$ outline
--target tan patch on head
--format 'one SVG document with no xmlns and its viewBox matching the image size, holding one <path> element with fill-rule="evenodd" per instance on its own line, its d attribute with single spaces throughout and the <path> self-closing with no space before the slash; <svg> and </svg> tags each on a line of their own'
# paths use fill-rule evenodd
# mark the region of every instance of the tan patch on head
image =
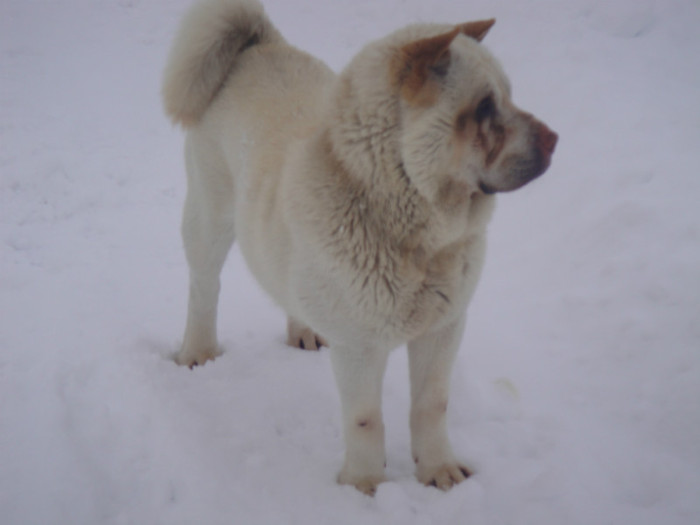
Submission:
<svg viewBox="0 0 700 525">
<path fill-rule="evenodd" d="M 452 162 L 458 162 L 462 155 L 468 154 L 465 149 L 469 143 L 483 152 L 485 165 L 489 167 L 497 160 L 505 145 L 508 133 L 506 127 L 495 117 L 489 117 L 479 122 L 476 116 L 478 103 L 473 106 L 463 109 L 458 115 L 455 122 L 455 134 L 456 142 L 454 150 L 456 159 Z"/>
<path fill-rule="evenodd" d="M 460 32 L 458 27 L 451 31 L 434 37 L 418 40 L 405 45 L 399 51 L 393 64 L 392 71 L 400 90 L 402 97 L 410 104 L 416 106 L 432 105 L 439 93 L 439 84 L 430 81 L 431 75 L 439 75 L 445 72 L 450 60 L 449 46 Z"/>
<path fill-rule="evenodd" d="M 504 147 L 506 139 L 506 131 L 503 125 L 493 123 L 485 123 L 480 126 L 477 134 L 477 138 L 479 145 L 484 152 L 485 156 L 485 163 L 486 167 L 490 167 L 496 160 L 499 156 Z"/>
</svg>

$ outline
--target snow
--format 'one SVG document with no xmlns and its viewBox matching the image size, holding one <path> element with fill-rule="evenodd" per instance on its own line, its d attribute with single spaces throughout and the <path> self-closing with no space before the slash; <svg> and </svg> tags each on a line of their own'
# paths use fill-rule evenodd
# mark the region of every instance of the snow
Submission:
<svg viewBox="0 0 700 525">
<path fill-rule="evenodd" d="M 407 364 L 402 350 L 393 353 L 384 389 L 389 480 L 372 499 L 333 482 L 343 454 L 338 401 L 327 354 L 298 352 L 284 346 L 284 315 L 258 290 L 235 250 L 225 269 L 220 319 L 224 356 L 191 372 L 172 363 L 184 326 L 187 272 L 178 232 L 184 191 L 182 135 L 164 119 L 159 98 L 160 74 L 179 18 L 190 2 L 4 0 L 0 6 L 0 512 L 3 524 L 283 524 L 314 523 L 522 525 L 579 524 L 696 525 L 700 520 L 700 179 L 698 175 L 700 127 L 700 6 L 693 0 L 622 0 L 422 2 L 411 0 L 336 2 L 267 0 L 268 12 L 288 39 L 340 69 L 365 42 L 413 21 L 459 21 L 494 16 L 499 20 L 485 42 L 502 61 L 511 78 L 517 103 L 543 118 L 561 137 L 551 170 L 539 181 L 501 198 L 491 231 L 486 269 L 470 311 L 466 335 L 454 373 L 449 424 L 455 450 L 477 473 L 447 494 L 416 482 L 409 452 Z"/>
</svg>

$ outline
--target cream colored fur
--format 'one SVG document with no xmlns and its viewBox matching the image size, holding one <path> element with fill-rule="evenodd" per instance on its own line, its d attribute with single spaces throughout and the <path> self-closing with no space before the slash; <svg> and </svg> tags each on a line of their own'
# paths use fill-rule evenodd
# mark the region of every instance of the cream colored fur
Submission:
<svg viewBox="0 0 700 525">
<path fill-rule="evenodd" d="M 466 308 L 477 283 L 484 258 L 486 227 L 494 206 L 492 192 L 513 189 L 540 173 L 525 162 L 543 154 L 547 165 L 556 137 L 544 125 L 514 107 L 509 99 L 510 87 L 498 64 L 479 43 L 493 21 L 470 26 L 425 25 L 409 27 L 366 47 L 338 77 L 318 60 L 288 45 L 268 21 L 258 1 L 207 0 L 196 5 L 183 21 L 166 69 L 163 93 L 167 114 L 187 128 L 185 152 L 188 183 L 182 230 L 190 272 L 189 310 L 183 345 L 175 361 L 189 367 L 217 357 L 216 318 L 220 271 L 234 239 L 258 282 L 289 315 L 289 342 L 312 349 L 328 342 L 341 399 L 347 450 L 339 480 L 370 494 L 385 477 L 381 389 L 388 353 L 407 342 L 411 368 L 411 435 L 417 478 L 444 489 L 463 480 L 469 472 L 454 456 L 448 440 L 445 420 L 451 366 L 462 335 Z M 487 125 L 481 117 L 473 126 L 467 115 L 485 95 L 492 96 L 508 133 L 500 136 L 494 115 Z"/>
</svg>

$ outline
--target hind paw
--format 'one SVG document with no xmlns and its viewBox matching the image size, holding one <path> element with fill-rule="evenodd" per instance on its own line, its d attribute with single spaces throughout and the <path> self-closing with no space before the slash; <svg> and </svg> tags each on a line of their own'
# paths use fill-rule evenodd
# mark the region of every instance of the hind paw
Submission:
<svg viewBox="0 0 700 525">
<path fill-rule="evenodd" d="M 297 321 L 289 317 L 288 322 L 288 331 L 287 344 L 290 346 L 300 348 L 306 350 L 318 350 L 323 346 L 328 346 L 328 343 L 321 337 L 308 327 Z"/>
</svg>

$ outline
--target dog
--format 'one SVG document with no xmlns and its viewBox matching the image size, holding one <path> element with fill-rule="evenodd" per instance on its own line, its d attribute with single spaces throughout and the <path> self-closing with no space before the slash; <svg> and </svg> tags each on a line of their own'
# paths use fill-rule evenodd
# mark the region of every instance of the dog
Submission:
<svg viewBox="0 0 700 525">
<path fill-rule="evenodd" d="M 470 476 L 468 468 L 455 457 L 447 436 L 446 417 L 451 367 L 462 337 L 467 306 L 477 284 L 484 259 L 487 226 L 494 207 L 494 193 L 515 190 L 542 174 L 549 166 L 558 136 L 544 124 L 512 103 L 510 84 L 498 62 L 480 43 L 494 23 L 493 19 L 453 25 L 425 24 L 409 26 L 364 47 L 338 76 L 317 59 L 288 44 L 266 15 L 258 0 L 204 0 L 191 8 L 175 38 L 164 74 L 163 97 L 166 115 L 186 129 L 185 156 L 188 186 L 181 229 L 190 273 L 188 313 L 182 348 L 174 359 L 183 366 L 202 365 L 220 354 L 216 332 L 220 270 L 235 239 L 250 269 L 263 288 L 288 313 L 288 343 L 309 350 L 328 345 L 340 396 L 346 451 L 338 481 L 371 495 L 386 477 L 381 391 L 389 351 L 406 343 L 410 362 L 411 403 L 410 416 L 411 446 L 418 481 L 446 490 Z"/>
</svg>

